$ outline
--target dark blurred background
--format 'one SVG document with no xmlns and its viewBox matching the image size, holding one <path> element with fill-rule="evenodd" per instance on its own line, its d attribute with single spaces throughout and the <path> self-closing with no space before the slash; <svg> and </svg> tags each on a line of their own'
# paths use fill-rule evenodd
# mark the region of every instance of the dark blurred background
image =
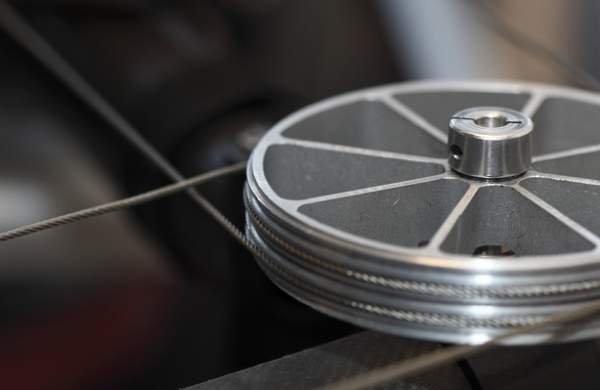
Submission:
<svg viewBox="0 0 600 390">
<path fill-rule="evenodd" d="M 187 176 L 246 159 L 254 144 L 272 123 L 300 107 L 326 97 L 359 88 L 417 78 L 512 78 L 565 83 L 556 69 L 505 42 L 488 29 L 480 7 L 475 0 L 288 1 L 284 0 L 67 0 L 21 1 L 11 2 L 28 22 L 43 36 Z M 183 194 L 134 209 L 73 224 L 0 245 L 0 374 L 3 388 L 36 389 L 127 389 L 182 388 L 355 332 L 353 328 L 300 305 L 271 285 L 250 256 Z M 169 182 L 119 135 L 2 32 L 0 42 L 0 226 L 2 230 L 138 193 Z M 597 74 L 600 66 L 598 50 L 588 50 L 596 36 L 600 5 L 593 1 L 543 0 L 525 1 L 495 1 L 501 15 L 530 36 Z M 243 226 L 242 174 L 206 184 L 199 189 L 239 225 Z"/>
</svg>

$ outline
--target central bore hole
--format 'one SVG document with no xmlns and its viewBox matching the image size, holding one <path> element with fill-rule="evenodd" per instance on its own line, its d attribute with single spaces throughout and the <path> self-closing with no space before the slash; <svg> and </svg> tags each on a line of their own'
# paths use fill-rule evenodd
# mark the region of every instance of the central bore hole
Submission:
<svg viewBox="0 0 600 390">
<path fill-rule="evenodd" d="M 505 116 L 501 115 L 489 115 L 483 116 L 474 120 L 476 124 L 481 127 L 492 128 L 501 127 L 507 125 L 508 120 Z"/>
</svg>

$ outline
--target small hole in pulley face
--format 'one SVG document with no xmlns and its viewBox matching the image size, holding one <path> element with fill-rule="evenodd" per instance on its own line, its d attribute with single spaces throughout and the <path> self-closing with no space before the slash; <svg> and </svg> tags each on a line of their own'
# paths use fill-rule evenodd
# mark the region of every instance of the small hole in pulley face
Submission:
<svg viewBox="0 0 600 390">
<path fill-rule="evenodd" d="M 475 124 L 481 127 L 490 128 L 494 128 L 506 126 L 508 123 L 508 118 L 502 115 L 489 115 L 483 116 L 474 120 Z"/>
<path fill-rule="evenodd" d="M 426 247 L 429 243 L 429 241 L 427 240 L 422 240 L 417 243 L 417 247 L 421 248 L 422 247 Z"/>
<path fill-rule="evenodd" d="M 456 145 L 451 145 L 449 151 L 452 158 L 456 160 L 460 160 L 463 154 L 462 149 Z"/>
<path fill-rule="evenodd" d="M 518 256 L 515 252 L 509 248 L 503 245 L 481 245 L 474 249 L 473 256 L 484 257 L 498 256 L 505 257 Z"/>
</svg>

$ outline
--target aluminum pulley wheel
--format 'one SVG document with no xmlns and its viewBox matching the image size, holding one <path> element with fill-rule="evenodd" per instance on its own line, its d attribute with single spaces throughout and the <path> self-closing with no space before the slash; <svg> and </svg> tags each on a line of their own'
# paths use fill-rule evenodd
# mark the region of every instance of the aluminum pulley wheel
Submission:
<svg viewBox="0 0 600 390">
<path fill-rule="evenodd" d="M 536 323 L 548 317 L 600 298 L 600 96 L 579 90 L 538 84 L 499 82 L 418 82 L 374 88 L 331 98 L 293 114 L 273 127 L 254 150 L 248 168 L 245 196 L 248 235 L 263 254 L 257 260 L 269 277 L 286 292 L 320 311 L 358 325 L 395 334 L 454 343 L 478 343 L 514 327 Z M 571 323 L 512 338 L 511 343 L 537 343 L 573 340 L 600 335 L 600 320 Z"/>
</svg>

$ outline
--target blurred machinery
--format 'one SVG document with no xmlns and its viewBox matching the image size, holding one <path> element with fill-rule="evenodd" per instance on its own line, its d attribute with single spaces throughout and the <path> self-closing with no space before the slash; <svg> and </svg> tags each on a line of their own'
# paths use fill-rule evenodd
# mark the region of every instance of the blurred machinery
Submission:
<svg viewBox="0 0 600 390">
<path fill-rule="evenodd" d="M 523 60 L 523 54 L 486 27 L 486 21 L 470 1 L 329 1 L 325 2 L 257 1 L 55 0 L 43 2 L 21 0 L 12 2 L 23 17 L 164 154 L 186 177 L 245 159 L 269 128 L 287 115 L 320 99 L 350 91 L 416 77 L 520 77 L 548 81 L 563 81 L 557 70 L 536 59 Z M 25 388 L 167 388 L 187 386 L 354 333 L 359 329 L 301 305 L 272 285 L 248 254 L 182 194 L 119 214 L 110 215 L 2 244 L 0 278 L 4 292 L 0 360 L 6 386 Z M 0 194 L 3 230 L 146 190 L 166 183 L 164 176 L 13 41 L 3 34 L 0 38 L 1 63 L 0 120 L 3 130 Z M 436 128 L 446 129 L 451 115 L 463 108 L 490 105 L 522 110 L 539 90 L 552 92 L 565 103 L 544 106 L 533 118 L 539 128 L 551 128 L 552 140 L 574 110 L 593 121 L 596 101 L 585 93 L 527 85 L 433 84 L 435 87 L 403 87 L 359 93 L 361 102 L 385 91 L 397 93 L 398 104 L 409 106 Z M 287 129 L 298 142 L 339 143 L 351 148 L 382 147 L 403 143 L 401 153 L 426 152 L 427 157 L 406 181 L 432 174 L 449 174 L 445 144 L 414 133 L 416 139 L 390 136 L 390 128 L 405 125 L 407 120 L 360 104 L 344 112 L 346 103 L 334 99 L 317 110 L 331 111 L 332 119 L 305 112 L 303 129 Z M 543 9 L 548 21 L 562 19 L 561 31 L 543 37 L 573 55 L 571 42 L 580 32 L 568 27 L 569 18 L 590 14 L 597 6 L 585 2 L 565 13 L 566 1 L 533 6 L 506 2 L 506 9 L 523 8 L 520 18 Z M 497 372 L 523 372 L 501 362 L 516 361 L 516 350 L 507 350 L 493 358 L 464 362 L 443 372 L 460 386 L 477 388 L 477 376 L 489 386 Z M 240 227 L 244 226 L 243 175 L 205 184 L 198 189 Z M 364 332 L 336 343 L 320 346 L 293 364 L 331 352 L 343 357 L 333 363 L 350 371 L 358 368 L 347 362 L 363 360 L 357 346 L 396 345 L 384 336 Z M 543 371 L 548 366 L 579 364 L 597 352 L 592 342 L 547 348 L 542 351 L 571 351 L 568 363 L 533 347 L 521 356 L 523 364 Z M 518 255 L 557 252 L 564 244 L 575 251 L 588 246 L 560 229 L 551 231 L 564 241 L 515 239 L 499 252 Z M 489 240 L 491 233 L 483 228 L 475 241 L 456 240 L 442 247 L 458 256 L 495 254 L 502 240 Z M 399 347 L 413 352 L 399 355 L 384 348 L 365 352 L 363 370 L 440 345 L 396 338 Z M 328 309 L 321 310 L 359 325 L 390 331 L 398 319 L 388 315 L 384 326 L 373 326 L 391 311 L 357 315 L 361 307 Z M 292 191 L 303 179 L 304 162 L 336 164 L 316 156 L 291 158 L 297 151 L 289 150 L 273 164 L 301 169 L 295 176 L 280 178 L 280 191 Z M 534 155 L 595 143 L 592 129 L 579 138 L 534 143 Z M 381 138 L 343 137 L 319 130 L 332 124 L 383 128 Z M 341 162 L 341 168 L 356 165 L 353 172 L 372 186 L 398 179 L 394 168 L 378 170 L 378 175 L 358 174 L 372 163 Z M 457 339 L 425 326 L 412 333 L 430 339 L 467 342 L 469 337 L 494 334 L 497 329 L 470 329 Z M 411 252 L 427 250 L 431 236 L 410 237 Z M 323 195 L 314 182 L 289 196 Z M 516 219 L 527 233 L 539 214 Z M 596 383 L 585 374 L 589 366 L 581 365 L 578 378 L 583 386 Z M 352 221 L 342 221 L 339 214 L 319 223 L 340 224 L 351 230 Z M 523 204 L 492 192 L 509 208 Z M 318 307 L 321 298 L 294 293 Z M 434 229 L 433 214 L 424 216 L 426 230 Z M 545 33 L 548 29 L 532 22 L 527 28 Z M 256 202 L 258 192 L 245 194 L 247 203 Z M 329 217 L 323 210 L 312 213 L 316 219 Z M 548 171 L 561 175 L 570 164 Z M 261 146 L 264 153 L 272 140 L 268 135 Z M 458 187 L 475 181 L 458 178 Z M 265 205 L 252 209 L 258 214 L 264 213 Z M 426 377 L 422 386 L 438 383 Z M 451 190 L 457 200 L 465 193 Z M 319 251 L 332 249 L 320 242 Z M 267 157 L 255 152 L 254 160 Z M 566 112 L 557 119 L 552 113 Z"/>
<path fill-rule="evenodd" d="M 131 213 L 107 216 L 2 245 L 2 284 L 6 289 L 3 314 L 6 339 L 37 339 L 36 347 L 5 344 L 2 371 L 15 373 L 3 383 L 30 389 L 45 381 L 53 388 L 80 388 L 99 382 L 101 387 L 185 386 L 348 334 L 352 329 L 293 302 L 267 281 L 250 257 L 182 194 L 135 210 Z M 43 36 L 187 176 L 246 158 L 257 140 L 271 123 L 304 104 L 337 92 L 394 80 L 399 78 L 373 4 L 337 1 L 320 4 L 283 2 L 195 1 L 55 1 L 42 3 L 22 1 L 14 3 L 22 16 Z M 164 178 L 128 144 L 7 36 L 1 35 L 2 66 L 2 179 L 3 229 L 14 227 L 165 184 Z M 200 188 L 231 218 L 243 225 L 242 185 L 245 179 L 239 175 Z M 82 361 L 80 347 L 54 349 L 47 340 L 61 340 L 64 345 L 85 345 L 87 358 Z M 35 362 L 49 359 L 58 363 L 48 372 Z M 118 311 L 93 310 L 92 302 Z M 39 327 L 48 330 L 46 336 L 32 337 Z M 40 372 L 35 378 L 21 375 L 23 371 Z M 129 343 L 122 342 L 133 334 L 138 336 Z M 81 373 L 73 378 L 72 367 Z M 114 332 L 106 331 L 107 320 Z M 89 342 L 76 341 L 74 334 Z"/>
</svg>

